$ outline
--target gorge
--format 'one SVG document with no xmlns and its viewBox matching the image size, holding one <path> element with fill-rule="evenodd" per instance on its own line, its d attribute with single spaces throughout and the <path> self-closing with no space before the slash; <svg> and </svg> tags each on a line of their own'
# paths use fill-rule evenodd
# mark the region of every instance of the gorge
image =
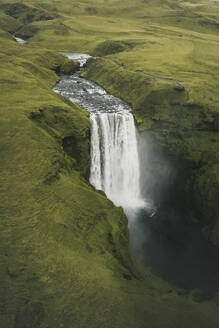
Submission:
<svg viewBox="0 0 219 328">
<path fill-rule="evenodd" d="M 72 75 L 61 75 L 61 80 L 53 90 L 85 109 L 89 114 L 91 125 L 91 164 L 89 182 L 98 190 L 102 190 L 111 201 L 117 206 L 122 206 L 128 218 L 130 235 L 130 244 L 133 260 L 137 259 L 151 267 L 152 271 L 168 281 L 173 282 L 180 287 L 188 289 L 201 288 L 203 292 L 202 297 L 207 299 L 214 296 L 219 289 L 219 283 L 217 278 L 219 274 L 219 265 L 217 261 L 219 254 L 218 248 L 211 245 L 206 241 L 195 226 L 186 222 L 186 207 L 178 208 L 183 199 L 177 204 L 177 189 L 177 185 L 180 181 L 181 170 L 178 164 L 170 161 L 165 154 L 160 154 L 159 145 L 148 136 L 141 136 L 136 129 L 131 107 L 120 99 L 109 94 L 99 85 L 80 76 L 87 61 L 92 56 L 85 54 L 62 53 L 68 58 L 80 62 L 80 70 Z M 163 198 L 171 197 L 171 192 L 173 198 L 170 204 Z M 203 273 L 199 277 L 199 272 Z"/>
<path fill-rule="evenodd" d="M 0 6 L 0 220 L 0 328 L 146 328 L 219 328 L 219 252 L 219 164 L 218 160 L 219 138 L 219 68 L 218 64 L 219 42 L 219 2 L 209 0 L 128 0 L 124 2 L 113 0 L 56 1 L 52 0 L 2 0 Z"/>
</svg>

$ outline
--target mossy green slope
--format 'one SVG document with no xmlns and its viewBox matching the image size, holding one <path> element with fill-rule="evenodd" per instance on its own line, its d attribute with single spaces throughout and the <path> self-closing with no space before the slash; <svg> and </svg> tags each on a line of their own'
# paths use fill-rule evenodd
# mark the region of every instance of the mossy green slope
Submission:
<svg viewBox="0 0 219 328">
<path fill-rule="evenodd" d="M 114 269 L 123 280 L 123 275 L 132 275 L 133 270 L 128 250 L 128 239 L 127 220 L 120 208 L 115 208 L 102 193 L 95 192 L 85 179 L 89 171 L 89 119 L 87 113 L 77 106 L 70 105 L 52 91 L 52 87 L 59 78 L 53 71 L 67 60 L 62 56 L 43 49 L 20 46 L 8 38 L 2 39 L 1 60 L 1 180 L 1 319 L 1 327 L 30 327 L 32 314 L 37 317 L 35 321 L 43 319 L 51 326 L 56 317 L 47 311 L 52 299 L 58 304 L 61 297 L 58 291 L 65 297 L 73 297 L 74 285 L 91 285 L 93 280 L 100 280 L 101 273 L 107 277 Z M 62 307 L 52 311 L 63 311 Z M 58 322 L 62 322 L 63 318 L 57 318 Z M 69 139 L 71 147 L 67 144 Z M 43 318 L 38 318 L 38 313 Z"/>
<path fill-rule="evenodd" d="M 161 39 L 167 33 L 173 45 L 179 32 L 173 20 L 171 27 L 161 26 L 161 17 L 158 24 L 152 14 L 156 8 L 161 16 L 177 9 L 170 6 L 173 2 L 153 2 L 138 3 L 130 1 L 125 4 L 115 1 L 107 3 L 100 1 L 78 2 L 45 0 L 20 2 L 27 6 L 16 15 L 4 7 L 0 8 L 1 20 L 0 40 L 1 126 L 0 142 L 1 158 L 0 164 L 1 194 L 0 247 L 0 322 L 2 328 L 98 327 L 175 328 L 214 328 L 219 325 L 218 306 L 216 300 L 198 303 L 187 293 L 183 294 L 152 275 L 149 271 L 140 279 L 129 257 L 127 221 L 121 208 L 117 208 L 101 193 L 94 190 L 87 181 L 89 169 L 89 119 L 86 112 L 54 93 L 51 89 L 59 79 L 54 72 L 69 68 L 69 63 L 57 51 L 88 52 L 95 51 L 97 45 L 108 38 L 136 45 L 103 61 L 92 64 L 87 72 L 97 63 L 103 74 L 109 68 L 115 70 L 131 80 L 130 89 L 140 79 L 143 94 L 144 84 L 149 80 L 150 92 L 158 92 L 165 102 L 165 113 L 156 113 L 162 101 L 158 100 L 154 109 L 156 115 L 163 115 L 169 120 L 172 101 L 179 98 L 180 107 L 186 103 L 187 91 L 180 90 L 177 82 L 158 79 L 152 82 L 145 73 L 160 77 L 179 78 L 173 74 L 178 71 L 174 61 L 169 62 L 168 67 L 161 64 L 159 56 L 149 63 L 154 50 L 161 48 Z M 143 130 L 154 125 L 154 119 L 143 109 L 144 100 L 142 95 L 142 102 L 137 111 L 138 99 L 134 107 L 137 119 Z M 216 28 L 207 26 L 203 31 L 214 48 L 217 41 Z M 8 32 L 29 37 L 29 44 L 25 46 L 18 45 Z M 114 77 L 108 82 L 105 74 L 102 83 L 115 93 L 112 85 Z M 146 10 L 153 23 L 142 22 L 142 11 Z M 207 6 L 193 6 L 191 10 L 206 11 Z M 195 33 L 199 33 L 199 24 L 192 23 L 193 19 L 187 18 L 193 25 Z M 196 84 L 188 91 L 197 99 Z M 180 3 L 180 12 L 189 7 L 190 3 Z M 118 80 L 118 85 L 125 89 L 119 94 L 126 99 L 126 89 Z M 202 177 L 196 187 L 201 189 L 205 182 Z M 208 16 L 216 15 L 216 11 L 209 9 Z M 216 66 L 213 58 L 209 65 L 214 70 Z M 203 99 L 210 104 L 209 92 Z M 180 60 L 186 68 L 186 55 Z M 143 68 L 143 74 L 132 72 Z M 14 3 L 14 1 L 2 1 L 2 4 Z M 168 54 L 169 43 L 163 50 Z M 100 80 L 93 72 L 90 76 Z M 217 100 L 215 91 L 211 99 Z M 27 18 L 30 11 L 33 18 Z M 183 33 L 190 33 L 189 27 Z M 219 171 L 215 167 L 211 173 Z M 202 81 L 202 91 L 205 85 Z"/>
</svg>

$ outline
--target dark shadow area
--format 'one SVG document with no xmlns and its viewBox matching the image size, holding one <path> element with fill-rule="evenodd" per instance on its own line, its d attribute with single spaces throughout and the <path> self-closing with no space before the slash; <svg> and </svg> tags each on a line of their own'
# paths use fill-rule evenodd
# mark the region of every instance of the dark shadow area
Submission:
<svg viewBox="0 0 219 328">
<path fill-rule="evenodd" d="M 130 224 L 131 249 L 134 256 L 141 256 L 145 265 L 151 267 L 152 272 L 157 275 L 181 288 L 190 289 L 199 288 L 203 290 L 206 296 L 212 297 L 219 289 L 219 248 L 207 241 L 202 233 L 200 224 L 194 223 L 188 219 L 184 191 L 183 181 L 185 178 L 185 174 L 183 167 L 183 163 L 178 163 L 164 154 L 154 142 L 153 136 L 147 136 L 147 140 L 140 141 L 142 172 L 142 192 L 149 201 L 153 200 L 157 211 L 151 218 L 146 210 L 140 210 L 134 214 Z"/>
<path fill-rule="evenodd" d="M 219 264 L 218 260 L 219 256 L 219 248 L 212 245 L 203 237 L 196 224 L 185 222 L 184 218 L 173 210 L 160 208 L 156 214 L 152 218 L 148 217 L 147 213 L 144 211 L 139 212 L 136 218 L 135 224 L 131 226 L 131 246 L 133 250 L 133 255 L 142 253 L 145 265 L 151 267 L 153 273 L 172 283 L 182 288 L 189 289 L 200 288 L 204 290 L 207 295 L 212 296 L 219 290 Z M 140 240 L 136 236 L 141 236 Z M 142 235 L 145 237 L 143 241 Z"/>
</svg>

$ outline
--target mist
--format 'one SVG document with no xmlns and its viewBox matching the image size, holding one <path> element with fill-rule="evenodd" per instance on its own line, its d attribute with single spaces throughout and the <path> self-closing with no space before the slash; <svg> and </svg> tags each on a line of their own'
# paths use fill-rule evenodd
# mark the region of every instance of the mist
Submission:
<svg viewBox="0 0 219 328">
<path fill-rule="evenodd" d="M 219 276 L 219 266 L 218 262 L 219 250 L 205 239 L 201 232 L 201 227 L 198 223 L 194 223 L 188 218 L 190 209 L 188 208 L 186 199 L 188 196 L 185 191 L 185 183 L 187 171 L 186 165 L 176 157 L 175 158 L 166 151 L 165 148 L 161 147 L 152 133 L 145 133 L 138 136 L 138 140 L 140 164 L 140 186 L 143 199 L 151 205 L 152 211 L 147 208 L 125 213 L 129 218 L 130 242 L 132 255 L 134 259 L 139 259 L 157 275 L 181 288 L 188 289 L 201 288 L 206 297 L 214 295 L 219 289 L 218 274 Z"/>
</svg>

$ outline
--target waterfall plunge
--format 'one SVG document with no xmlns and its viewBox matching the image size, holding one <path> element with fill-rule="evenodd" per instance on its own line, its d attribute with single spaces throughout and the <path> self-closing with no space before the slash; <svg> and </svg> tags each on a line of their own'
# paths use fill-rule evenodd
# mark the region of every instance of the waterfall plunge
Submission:
<svg viewBox="0 0 219 328">
<path fill-rule="evenodd" d="M 125 112 L 111 113 L 90 113 L 91 127 L 91 161 L 90 182 L 96 189 L 104 191 L 109 199 L 111 199 L 116 206 L 122 206 L 125 210 L 142 208 L 146 206 L 140 195 L 140 176 L 139 159 L 137 145 L 136 131 L 133 116 L 129 111 L 123 111 Z"/>
<path fill-rule="evenodd" d="M 63 76 L 62 79 L 54 89 L 54 91 L 59 93 L 85 109 L 90 113 L 91 127 L 91 161 L 90 182 L 96 189 L 104 191 L 109 199 L 113 201 L 116 206 L 122 206 L 129 219 L 129 225 L 133 222 L 137 211 L 140 209 L 145 209 L 149 216 L 153 216 L 155 211 L 152 203 L 142 199 L 140 188 L 140 169 L 135 125 L 131 109 L 125 102 L 109 94 L 99 86 L 91 81 L 81 78 L 77 72 L 71 76 Z M 80 54 L 62 53 L 70 59 L 77 60 L 82 66 L 90 56 L 85 54 Z"/>
</svg>

